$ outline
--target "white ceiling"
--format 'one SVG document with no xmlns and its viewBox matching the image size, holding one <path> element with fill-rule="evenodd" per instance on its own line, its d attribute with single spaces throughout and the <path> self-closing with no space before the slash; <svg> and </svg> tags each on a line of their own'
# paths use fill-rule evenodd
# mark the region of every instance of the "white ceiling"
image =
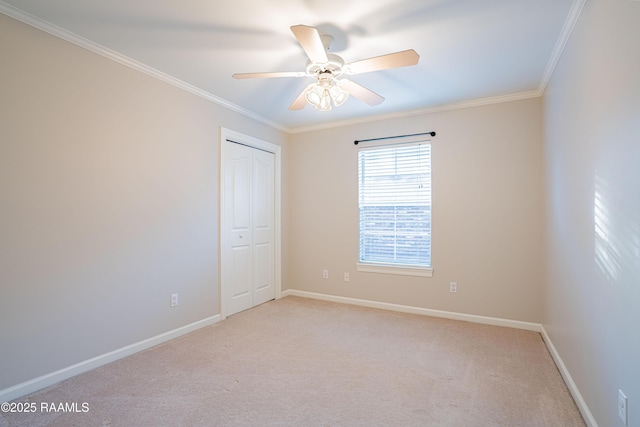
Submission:
<svg viewBox="0 0 640 427">
<path fill-rule="evenodd" d="M 575 0 L 204 0 L 0 0 L 0 11 L 70 39 L 81 40 L 99 51 L 104 47 L 125 61 L 132 59 L 152 74 L 156 70 L 193 88 L 198 93 L 288 131 L 318 128 L 341 122 L 407 112 L 438 109 L 461 103 L 486 102 L 491 98 L 506 99 L 539 95 L 568 35 Z M 307 58 L 288 27 L 297 24 L 314 26 L 336 38 L 329 51 L 339 55 L 347 62 L 408 49 L 415 49 L 420 56 L 419 65 L 352 76 L 348 78 L 387 98 L 381 105 L 371 107 L 352 97 L 342 106 L 322 113 L 309 106 L 299 111 L 289 111 L 288 107 L 310 81 L 311 77 L 272 79 L 236 80 L 231 77 L 236 72 L 303 71 Z"/>
</svg>

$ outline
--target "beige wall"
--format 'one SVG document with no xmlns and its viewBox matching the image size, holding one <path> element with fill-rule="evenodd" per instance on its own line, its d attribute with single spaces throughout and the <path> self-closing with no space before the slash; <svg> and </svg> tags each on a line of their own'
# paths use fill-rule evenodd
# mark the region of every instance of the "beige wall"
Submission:
<svg viewBox="0 0 640 427">
<path fill-rule="evenodd" d="M 586 4 L 554 74 L 544 98 L 546 135 L 547 253 L 548 272 L 546 278 L 543 324 L 599 426 L 623 426 L 617 415 L 617 389 L 622 389 L 629 398 L 629 426 L 640 426 L 640 240 L 640 48 L 640 2 L 591 0 Z"/>
<path fill-rule="evenodd" d="M 355 125 L 292 135 L 288 173 L 293 179 L 289 182 L 290 238 L 290 288 L 298 290 L 433 309 L 539 323 L 541 314 L 542 246 L 542 139 L 541 102 L 540 98 Z M 432 144 L 433 172 L 433 278 L 425 278 L 356 272 L 358 247 L 357 166 L 357 148 L 352 141 L 358 139 L 432 131 L 438 132 Z M 450 280 L 458 282 L 458 294 L 448 293 Z M 322 279 L 322 268 L 330 270 L 330 279 Z M 343 282 L 343 272 L 350 272 L 350 283 Z"/>
<path fill-rule="evenodd" d="M 184 91 L 23 24 L 0 14 L 0 333 L 0 390 L 174 329 L 218 314 L 218 235 L 219 127 L 223 126 L 276 144 L 285 145 L 289 136 Z M 181 304 L 174 309 L 169 307 L 169 295 L 178 292 Z"/>
</svg>

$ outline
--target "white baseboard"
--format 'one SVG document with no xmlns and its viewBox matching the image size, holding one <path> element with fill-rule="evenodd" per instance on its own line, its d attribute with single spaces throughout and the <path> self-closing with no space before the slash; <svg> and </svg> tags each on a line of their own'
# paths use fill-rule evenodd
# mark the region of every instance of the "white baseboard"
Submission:
<svg viewBox="0 0 640 427">
<path fill-rule="evenodd" d="M 452 312 L 388 303 L 337 296 L 297 290 L 289 289 L 282 292 L 281 296 L 285 297 L 289 295 L 322 300 L 349 304 L 394 311 L 410 313 L 471 322 L 527 330 L 537 332 L 541 332 L 542 328 L 540 324 L 507 319 L 483 316 Z"/>
<path fill-rule="evenodd" d="M 216 323 L 220 321 L 220 315 L 215 315 L 156 336 L 89 359 L 59 370 L 16 385 L 0 391 L 0 402 L 7 402 L 49 386 L 64 380 L 125 357 L 199 329 Z"/>
<path fill-rule="evenodd" d="M 568 388 L 574 399 L 578 408 L 586 423 L 590 427 L 598 427 L 597 423 L 591 413 L 578 388 L 572 378 L 572 377 L 550 338 L 544 327 L 542 326 L 541 334 L 546 345 Z"/>
</svg>

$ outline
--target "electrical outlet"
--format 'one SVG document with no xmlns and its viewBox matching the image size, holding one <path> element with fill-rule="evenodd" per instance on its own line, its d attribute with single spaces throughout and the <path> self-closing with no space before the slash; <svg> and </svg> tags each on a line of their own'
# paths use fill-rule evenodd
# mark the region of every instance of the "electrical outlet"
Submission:
<svg viewBox="0 0 640 427">
<path fill-rule="evenodd" d="M 322 271 L 322 275 L 323 279 L 328 279 L 329 277 L 329 273 L 328 269 L 323 269 Z"/>
<path fill-rule="evenodd" d="M 178 304 L 178 293 L 173 293 L 175 294 L 171 294 L 170 302 L 170 306 L 172 307 L 176 307 Z"/>
<path fill-rule="evenodd" d="M 344 280 L 345 282 L 349 282 L 350 280 L 350 274 L 348 272 L 344 272 Z"/>
<path fill-rule="evenodd" d="M 457 282 L 450 282 L 450 287 L 449 292 L 452 293 L 457 293 Z"/>
<path fill-rule="evenodd" d="M 628 401 L 627 397 L 622 390 L 618 389 L 618 412 L 619 418 L 623 421 L 625 426 L 629 425 L 628 424 Z"/>
</svg>

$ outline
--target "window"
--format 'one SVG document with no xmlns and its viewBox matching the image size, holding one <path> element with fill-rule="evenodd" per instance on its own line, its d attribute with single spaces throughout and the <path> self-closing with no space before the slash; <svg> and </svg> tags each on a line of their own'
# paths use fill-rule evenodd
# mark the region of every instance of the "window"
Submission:
<svg viewBox="0 0 640 427">
<path fill-rule="evenodd" d="M 375 272 L 431 276 L 431 147 L 428 141 L 416 143 L 388 146 L 382 146 L 360 149 L 358 155 L 359 203 L 359 257 L 358 270 Z"/>
</svg>

